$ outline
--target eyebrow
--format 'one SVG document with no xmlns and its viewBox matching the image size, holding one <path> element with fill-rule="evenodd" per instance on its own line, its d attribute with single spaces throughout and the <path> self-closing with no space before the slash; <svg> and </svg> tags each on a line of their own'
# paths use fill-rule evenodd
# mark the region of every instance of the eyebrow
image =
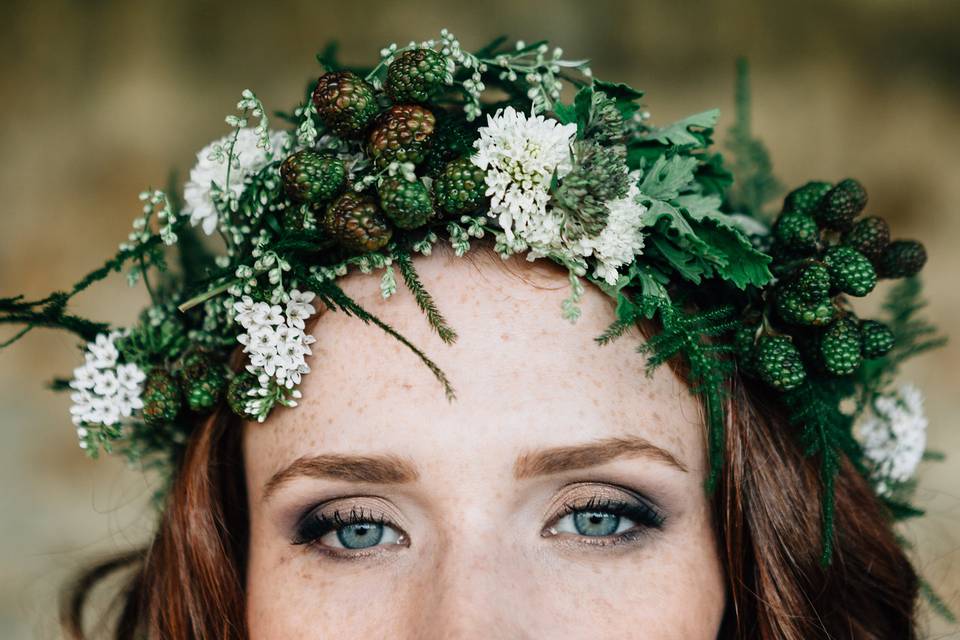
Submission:
<svg viewBox="0 0 960 640">
<path fill-rule="evenodd" d="M 264 486 L 263 498 L 264 502 L 283 485 L 295 478 L 302 477 L 382 484 L 396 484 L 412 482 L 418 479 L 419 475 L 413 464 L 399 457 L 390 455 L 364 456 L 360 455 L 326 454 L 299 458 L 283 469 L 275 473 Z"/>
<path fill-rule="evenodd" d="M 522 479 L 591 467 L 625 457 L 644 457 L 665 463 L 684 472 L 688 471 L 687 467 L 668 451 L 655 445 L 640 437 L 632 436 L 620 438 L 608 438 L 580 445 L 564 446 L 526 453 L 518 457 L 514 466 L 514 474 L 517 479 Z"/>
</svg>

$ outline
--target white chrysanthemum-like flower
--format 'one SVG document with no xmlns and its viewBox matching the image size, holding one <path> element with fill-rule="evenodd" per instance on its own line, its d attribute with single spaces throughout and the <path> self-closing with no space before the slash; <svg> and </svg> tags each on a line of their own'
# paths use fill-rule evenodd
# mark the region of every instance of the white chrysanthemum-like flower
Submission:
<svg viewBox="0 0 960 640">
<path fill-rule="evenodd" d="M 146 375 L 136 364 L 119 364 L 119 352 L 115 344 L 116 340 L 126 334 L 122 331 L 115 331 L 108 334 L 99 334 L 93 342 L 87 344 L 85 355 L 85 364 L 75 369 L 69 386 L 74 390 L 70 397 L 73 404 L 71 408 L 72 421 L 77 426 L 81 447 L 87 447 L 85 438 L 89 431 L 84 427 L 98 425 L 111 426 L 120 422 L 121 418 L 131 417 L 134 411 L 142 408 L 142 387 Z"/>
<path fill-rule="evenodd" d="M 315 337 L 305 333 L 305 321 L 316 312 L 312 304 L 315 293 L 292 290 L 285 308 L 263 302 L 255 302 L 247 295 L 234 305 L 235 319 L 246 331 L 237 338 L 249 358 L 248 371 L 259 376 L 266 375 L 268 385 L 271 380 L 280 386 L 290 389 L 301 382 L 303 374 L 309 373 L 310 369 L 305 360 L 306 356 L 313 354 L 309 345 L 315 342 Z"/>
<path fill-rule="evenodd" d="M 923 395 L 914 385 L 902 385 L 895 394 L 880 397 L 874 403 L 873 408 L 857 427 L 856 434 L 866 457 L 870 462 L 877 491 L 882 495 L 889 494 L 895 484 L 904 482 L 912 478 L 922 458 L 926 443 L 926 430 L 928 422 L 923 409 Z"/>
<path fill-rule="evenodd" d="M 555 172 L 560 179 L 570 171 L 572 164 L 569 146 L 577 131 L 576 124 L 561 125 L 558 121 L 539 115 L 531 117 L 509 106 L 488 117 L 487 126 L 479 128 L 479 138 L 473 142 L 477 151 L 471 158 L 472 162 L 485 171 L 486 194 L 491 197 L 489 215 L 498 221 L 508 239 L 512 242 L 515 234 L 531 245 L 548 245 L 557 243 L 561 227 L 559 217 L 548 211 L 550 181 Z"/>
<path fill-rule="evenodd" d="M 578 244 L 579 253 L 586 257 L 593 256 L 595 260 L 594 277 L 604 280 L 607 284 L 615 285 L 619 277 L 619 268 L 632 262 L 644 247 L 643 218 L 646 208 L 638 202 L 639 190 L 636 184 L 635 176 L 631 176 L 631 183 L 627 194 L 623 197 L 607 202 L 608 216 L 607 223 L 598 236 L 582 238 Z"/>
<path fill-rule="evenodd" d="M 290 136 L 284 132 L 271 132 L 269 136 L 270 144 L 268 149 L 258 147 L 259 136 L 252 127 L 239 130 L 233 151 L 234 157 L 227 186 L 227 155 L 230 150 L 233 133 L 211 143 L 198 152 L 196 165 L 191 169 L 190 177 L 184 188 L 184 214 L 189 215 L 191 224 L 195 226 L 199 224 L 207 235 L 214 233 L 219 221 L 218 211 L 213 198 L 213 187 L 214 183 L 221 191 L 228 191 L 234 198 L 242 194 L 245 179 L 259 170 L 280 155 Z"/>
</svg>

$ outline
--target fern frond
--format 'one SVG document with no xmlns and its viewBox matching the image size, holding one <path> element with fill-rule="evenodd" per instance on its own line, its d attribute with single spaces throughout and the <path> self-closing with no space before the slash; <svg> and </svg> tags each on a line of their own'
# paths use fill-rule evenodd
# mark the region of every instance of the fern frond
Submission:
<svg viewBox="0 0 960 640">
<path fill-rule="evenodd" d="M 396 256 L 395 260 L 405 284 L 414 296 L 419 307 L 426 317 L 431 326 L 445 343 L 452 344 L 457 338 L 456 332 L 446 321 L 438 309 L 432 297 L 425 288 L 416 271 L 410 254 L 405 251 L 399 251 Z"/>
</svg>

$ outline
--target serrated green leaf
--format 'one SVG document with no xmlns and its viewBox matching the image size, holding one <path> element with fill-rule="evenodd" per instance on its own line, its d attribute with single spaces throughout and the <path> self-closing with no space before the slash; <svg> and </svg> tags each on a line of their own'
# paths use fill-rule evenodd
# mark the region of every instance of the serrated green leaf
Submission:
<svg viewBox="0 0 960 640">
<path fill-rule="evenodd" d="M 706 137 L 702 131 L 712 131 L 716 124 L 719 117 L 719 109 L 713 109 L 695 114 L 662 128 L 654 128 L 646 135 L 646 139 L 653 140 L 665 145 L 692 146 L 705 146 Z"/>
<path fill-rule="evenodd" d="M 654 236 L 650 239 L 654 252 L 664 259 L 675 272 L 683 278 L 698 285 L 704 278 L 710 277 L 713 273 L 713 266 L 702 257 L 688 247 L 682 247 L 664 236 Z"/>
<path fill-rule="evenodd" d="M 638 186 L 643 195 L 653 198 L 668 201 L 674 198 L 685 189 L 690 186 L 694 179 L 694 174 L 698 161 L 695 157 L 676 155 L 668 159 L 664 156 L 660 156 L 650 168 L 646 170 Z"/>
<path fill-rule="evenodd" d="M 734 283 L 738 288 L 743 289 L 748 285 L 761 287 L 769 283 L 773 276 L 769 269 L 771 257 L 756 250 L 745 236 L 738 229 L 723 224 L 712 218 L 704 218 L 703 221 L 690 221 L 697 237 L 708 245 L 712 254 L 717 257 L 713 260 L 718 276 Z"/>
</svg>

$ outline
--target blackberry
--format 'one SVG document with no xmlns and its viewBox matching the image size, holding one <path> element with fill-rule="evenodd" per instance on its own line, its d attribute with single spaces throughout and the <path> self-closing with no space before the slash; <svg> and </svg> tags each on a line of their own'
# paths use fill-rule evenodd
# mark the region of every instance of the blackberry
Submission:
<svg viewBox="0 0 960 640">
<path fill-rule="evenodd" d="M 787 210 L 780 215 L 774 227 L 773 232 L 776 239 L 782 246 L 790 250 L 803 252 L 815 250 L 819 234 L 819 230 L 814 218 L 804 212 Z"/>
<path fill-rule="evenodd" d="M 206 412 L 212 409 L 220 399 L 227 385 L 227 376 L 223 364 L 208 352 L 200 350 L 187 353 L 179 362 L 179 374 L 188 406 L 195 412 Z"/>
<path fill-rule="evenodd" d="M 371 196 L 348 190 L 329 205 L 321 218 L 320 223 L 328 235 L 344 249 L 354 252 L 366 252 L 378 250 L 387 244 L 392 236 L 392 230 L 385 219 L 375 199 Z"/>
<path fill-rule="evenodd" d="M 833 284 L 839 290 L 852 296 L 861 297 L 866 295 L 872 291 L 876 285 L 877 279 L 876 271 L 870 261 L 862 254 L 854 248 L 843 245 L 839 245 L 830 248 L 824 255 L 823 260 L 829 270 Z"/>
<path fill-rule="evenodd" d="M 831 184 L 821 181 L 812 181 L 792 191 L 785 197 L 783 210 L 786 212 L 790 211 L 810 215 L 814 214 L 821 200 L 831 188 Z"/>
<path fill-rule="evenodd" d="M 850 178 L 843 180 L 824 195 L 814 214 L 819 223 L 828 228 L 843 231 L 849 229 L 854 218 L 862 212 L 867 202 L 867 193 L 859 182 Z"/>
<path fill-rule="evenodd" d="M 379 116 L 370 132 L 368 142 L 369 155 L 379 169 L 383 169 L 393 162 L 411 162 L 416 165 L 424 161 L 435 127 L 435 117 L 431 111 L 419 105 L 395 105 Z"/>
<path fill-rule="evenodd" d="M 480 208 L 486 201 L 486 188 L 484 171 L 472 163 L 468 158 L 464 157 L 448 163 L 433 185 L 434 196 L 437 204 L 442 210 L 451 215 L 460 215 L 470 213 Z"/>
<path fill-rule="evenodd" d="M 756 357 L 756 368 L 762 380 L 772 387 L 781 391 L 789 391 L 803 383 L 806 378 L 806 372 L 798 351 L 790 339 L 784 336 L 762 336 L 758 342 Z"/>
<path fill-rule="evenodd" d="M 859 327 L 860 333 L 862 354 L 864 358 L 870 359 L 882 357 L 888 353 L 893 347 L 895 343 L 895 337 L 891 329 L 884 323 L 872 320 L 862 320 Z"/>
<path fill-rule="evenodd" d="M 429 191 L 421 180 L 410 182 L 401 177 L 387 177 L 378 188 L 381 207 L 385 215 L 400 229 L 413 229 L 424 225 L 434 214 L 433 204 Z"/>
<path fill-rule="evenodd" d="M 871 216 L 858 221 L 843 239 L 844 244 L 853 247 L 872 261 L 876 261 L 890 242 L 890 229 L 886 221 L 879 217 Z"/>
<path fill-rule="evenodd" d="M 478 122 L 468 122 L 461 111 L 452 111 L 438 108 L 435 112 L 436 123 L 430 146 L 425 159 L 421 166 L 425 174 L 433 178 L 438 177 L 447 163 L 459 157 L 469 155 L 474 151 L 473 143 L 477 136 Z"/>
<path fill-rule="evenodd" d="M 822 326 L 828 324 L 834 319 L 836 310 L 830 298 L 826 296 L 816 299 L 810 299 L 807 294 L 799 289 L 795 282 L 779 289 L 776 296 L 776 309 L 781 319 L 790 324 L 810 326 Z"/>
<path fill-rule="evenodd" d="M 795 283 L 796 290 L 804 300 L 809 303 L 820 301 L 828 298 L 831 286 L 831 280 L 829 271 L 826 266 L 820 263 L 812 263 L 802 267 L 799 271 Z"/>
<path fill-rule="evenodd" d="M 839 376 L 852 374 L 859 368 L 862 359 L 861 338 L 857 323 L 849 318 L 840 318 L 827 329 L 820 339 L 820 355 L 822 363 L 828 372 Z"/>
<path fill-rule="evenodd" d="M 886 247 L 878 260 L 878 272 L 882 278 L 900 278 L 914 276 L 922 269 L 926 262 L 927 258 L 926 250 L 921 243 L 911 240 L 898 240 L 891 243 Z"/>
<path fill-rule="evenodd" d="M 235 376 L 231 381 L 227 390 L 226 397 L 228 405 L 235 414 L 243 419 L 253 420 L 257 418 L 255 414 L 248 412 L 246 406 L 251 397 L 248 393 L 252 390 L 261 388 L 257 376 L 247 371 L 243 371 Z"/>
<path fill-rule="evenodd" d="M 314 204 L 331 200 L 344 188 L 347 178 L 346 168 L 340 160 L 313 150 L 305 149 L 288 156 L 280 166 L 280 172 L 287 195 L 296 202 Z"/>
<path fill-rule="evenodd" d="M 419 48 L 399 53 L 388 67 L 386 81 L 386 90 L 393 102 L 426 102 L 437 97 L 443 88 L 448 71 L 445 56 L 431 49 Z"/>
<path fill-rule="evenodd" d="M 320 77 L 312 96 L 313 102 L 319 117 L 329 129 L 341 137 L 352 138 L 360 137 L 379 111 L 374 89 L 371 85 L 351 71 L 337 71 L 327 73 Z"/>
<path fill-rule="evenodd" d="M 142 416 L 147 424 L 153 426 L 158 426 L 171 423 L 177 418 L 182 404 L 182 393 L 177 380 L 166 368 L 156 367 L 149 372 L 144 383 Z"/>
</svg>

